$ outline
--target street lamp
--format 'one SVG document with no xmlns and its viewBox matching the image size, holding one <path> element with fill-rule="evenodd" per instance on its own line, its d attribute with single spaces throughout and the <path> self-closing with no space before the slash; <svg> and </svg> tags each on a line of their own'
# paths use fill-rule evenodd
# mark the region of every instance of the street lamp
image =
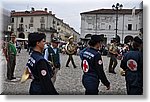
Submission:
<svg viewBox="0 0 150 102">
<path fill-rule="evenodd" d="M 117 32 L 118 28 L 117 30 L 118 22 L 118 10 L 121 9 L 122 9 L 123 5 L 118 3 L 116 5 L 112 5 L 112 9 L 116 11 L 116 30 L 115 28 L 116 32 L 115 37 L 117 41 Z"/>
</svg>

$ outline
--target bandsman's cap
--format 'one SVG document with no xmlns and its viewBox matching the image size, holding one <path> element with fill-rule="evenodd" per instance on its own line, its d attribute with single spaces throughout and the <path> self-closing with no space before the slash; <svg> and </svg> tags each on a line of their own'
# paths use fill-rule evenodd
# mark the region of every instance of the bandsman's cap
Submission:
<svg viewBox="0 0 150 102">
<path fill-rule="evenodd" d="M 68 39 L 71 40 L 69 39 L 73 39 L 73 36 L 70 36 Z"/>
</svg>

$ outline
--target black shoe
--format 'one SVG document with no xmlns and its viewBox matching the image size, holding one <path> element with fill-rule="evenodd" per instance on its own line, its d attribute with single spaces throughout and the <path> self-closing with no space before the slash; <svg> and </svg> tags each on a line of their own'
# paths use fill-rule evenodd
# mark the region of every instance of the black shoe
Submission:
<svg viewBox="0 0 150 102">
<path fill-rule="evenodd" d="M 117 73 L 113 71 L 109 71 L 109 73 L 111 73 L 115 74 Z"/>
<path fill-rule="evenodd" d="M 66 67 L 69 67 L 67 64 Z"/>
<path fill-rule="evenodd" d="M 11 78 L 7 78 L 7 80 L 11 81 L 13 79 Z"/>
<path fill-rule="evenodd" d="M 11 77 L 7 78 L 7 80 L 17 79 L 15 78 L 17 77 Z"/>
<path fill-rule="evenodd" d="M 77 68 L 77 66 L 74 66 L 74 68 Z"/>
<path fill-rule="evenodd" d="M 11 79 L 16 79 L 16 77 L 12 77 Z"/>
</svg>

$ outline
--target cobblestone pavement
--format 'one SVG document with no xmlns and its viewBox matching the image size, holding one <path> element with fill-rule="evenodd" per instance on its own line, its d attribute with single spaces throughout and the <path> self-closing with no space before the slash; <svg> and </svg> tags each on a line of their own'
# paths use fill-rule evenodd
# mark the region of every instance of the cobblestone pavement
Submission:
<svg viewBox="0 0 150 102">
<path fill-rule="evenodd" d="M 62 95 L 83 95 L 85 90 L 82 84 L 81 77 L 82 79 L 82 71 L 80 65 L 80 60 L 79 56 L 73 56 L 76 64 L 77 66 L 78 67 L 74 69 L 71 63 L 70 63 L 69 67 L 65 67 L 65 64 L 67 60 L 68 56 L 66 55 L 61 54 L 61 68 L 58 73 L 55 85 L 57 91 Z M 118 65 L 116 69 L 114 70 L 118 73 L 116 74 L 114 74 L 108 73 L 108 71 L 109 57 L 105 56 L 103 56 L 104 70 L 106 73 L 106 75 L 111 84 L 111 88 L 110 90 L 106 90 L 106 87 L 102 84 L 99 85 L 99 90 L 100 90 L 99 94 L 102 95 L 126 95 L 125 82 L 125 81 L 124 77 L 119 74 L 119 69 L 120 61 L 118 61 Z M 11 82 L 7 80 L 6 79 L 6 63 L 5 58 L 1 58 L 2 62 L 1 60 L 3 71 L 3 79 L 2 77 L 3 84 L 1 88 L 3 89 L 3 93 L 1 94 L 5 94 L 12 95 L 10 94 L 19 95 L 27 95 L 28 93 L 29 87 L 31 80 L 29 80 L 23 84 L 19 82 L 21 81 Z M 28 52 L 25 52 L 27 51 L 23 49 L 18 55 L 17 58 L 17 63 L 15 72 L 15 76 L 18 78 L 20 78 L 23 72 L 25 65 L 26 64 L 29 57 Z"/>
</svg>

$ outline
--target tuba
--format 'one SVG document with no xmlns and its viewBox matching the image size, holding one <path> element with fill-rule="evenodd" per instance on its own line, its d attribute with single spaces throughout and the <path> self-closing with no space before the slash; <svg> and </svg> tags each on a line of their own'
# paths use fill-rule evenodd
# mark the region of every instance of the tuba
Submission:
<svg viewBox="0 0 150 102">
<path fill-rule="evenodd" d="M 69 36 L 69 42 L 66 44 L 65 49 L 67 54 L 72 55 L 76 53 L 77 51 L 77 44 L 73 43 L 74 42 L 70 40 L 74 38 L 73 37 L 72 35 L 70 38 Z"/>
</svg>

